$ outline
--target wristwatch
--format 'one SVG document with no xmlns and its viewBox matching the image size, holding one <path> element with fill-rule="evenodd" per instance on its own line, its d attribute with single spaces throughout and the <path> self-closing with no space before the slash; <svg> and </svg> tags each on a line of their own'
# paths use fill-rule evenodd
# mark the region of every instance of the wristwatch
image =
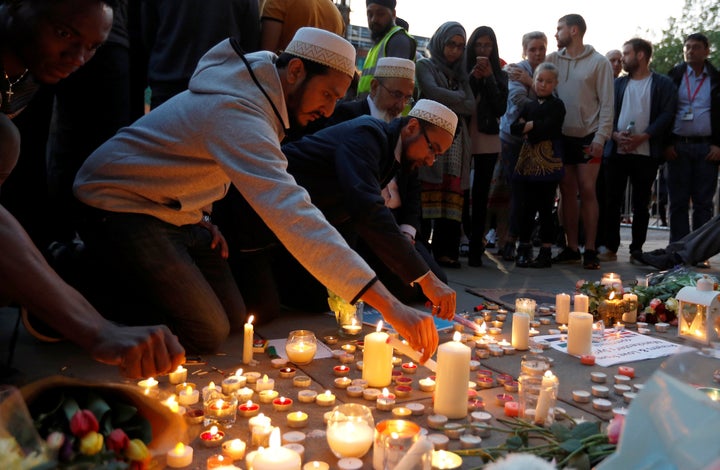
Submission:
<svg viewBox="0 0 720 470">
<path fill-rule="evenodd" d="M 212 223 L 211 217 L 209 213 L 205 212 L 203 212 L 202 221 L 209 224 Z"/>
</svg>

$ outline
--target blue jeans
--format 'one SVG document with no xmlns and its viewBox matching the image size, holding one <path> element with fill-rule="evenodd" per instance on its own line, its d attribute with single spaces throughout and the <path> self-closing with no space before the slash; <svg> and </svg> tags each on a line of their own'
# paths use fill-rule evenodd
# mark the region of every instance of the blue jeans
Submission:
<svg viewBox="0 0 720 470">
<path fill-rule="evenodd" d="M 705 160 L 709 150 L 709 143 L 679 143 L 674 144 L 678 159 L 667 161 L 665 170 L 668 189 L 670 224 L 670 242 L 679 240 L 691 231 L 689 220 L 689 208 L 691 202 L 693 207 L 692 224 L 692 230 L 697 229 L 713 217 L 713 199 L 717 185 L 718 171 L 718 163 Z"/>
<path fill-rule="evenodd" d="M 164 323 L 179 337 L 181 343 L 189 352 L 203 353 L 216 351 L 226 339 L 231 331 L 242 327 L 246 312 L 243 300 L 227 263 L 216 250 L 210 248 L 212 234 L 201 225 L 174 226 L 148 215 L 93 211 L 81 229 L 81 235 L 90 253 L 95 259 L 104 276 L 108 278 L 103 290 L 118 305 L 127 305 L 129 296 L 136 302 L 128 302 L 143 311 L 125 311 L 123 316 L 141 315 L 145 324 Z"/>
</svg>

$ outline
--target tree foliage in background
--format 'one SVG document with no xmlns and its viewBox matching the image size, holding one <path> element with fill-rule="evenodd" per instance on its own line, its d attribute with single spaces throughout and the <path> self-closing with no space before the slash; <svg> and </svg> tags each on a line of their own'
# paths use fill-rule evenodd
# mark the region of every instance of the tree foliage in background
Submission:
<svg viewBox="0 0 720 470">
<path fill-rule="evenodd" d="M 668 27 L 662 31 L 661 40 L 654 45 L 652 68 L 659 73 L 665 74 L 675 65 L 683 61 L 683 50 L 684 38 L 689 34 L 699 32 L 704 34 L 708 37 L 710 45 L 710 52 L 709 61 L 716 66 L 720 66 L 720 4 L 715 0 L 685 0 L 682 14 L 680 18 L 670 17 L 668 21 Z"/>
</svg>

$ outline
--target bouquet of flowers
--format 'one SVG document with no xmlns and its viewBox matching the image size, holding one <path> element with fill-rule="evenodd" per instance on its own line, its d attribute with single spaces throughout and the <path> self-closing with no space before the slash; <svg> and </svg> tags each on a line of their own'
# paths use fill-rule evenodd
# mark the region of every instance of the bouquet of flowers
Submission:
<svg viewBox="0 0 720 470">
<path fill-rule="evenodd" d="M 625 291 L 622 285 L 618 284 L 611 286 L 603 285 L 600 281 L 590 282 L 583 280 L 579 280 L 576 284 L 576 292 L 587 295 L 589 299 L 589 312 L 595 315 L 602 300 L 607 299 L 613 291 L 616 297 L 622 298 L 622 295 Z"/>
<path fill-rule="evenodd" d="M 352 319 L 356 317 L 357 307 L 351 304 L 336 294 L 329 290 L 328 291 L 328 304 L 330 308 L 335 314 L 338 325 L 350 324 Z"/>
</svg>

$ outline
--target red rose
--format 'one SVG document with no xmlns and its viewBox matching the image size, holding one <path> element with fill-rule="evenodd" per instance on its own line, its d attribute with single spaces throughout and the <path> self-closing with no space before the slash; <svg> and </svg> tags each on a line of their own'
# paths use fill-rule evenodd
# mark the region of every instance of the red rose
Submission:
<svg viewBox="0 0 720 470">
<path fill-rule="evenodd" d="M 119 428 L 112 431 L 108 436 L 106 441 L 106 445 L 108 449 L 116 453 L 120 454 L 124 452 L 130 442 L 129 438 L 123 430 Z"/>
<path fill-rule="evenodd" d="M 654 309 L 656 309 L 658 306 L 663 304 L 663 303 L 660 299 L 654 298 L 649 302 L 649 306 Z"/>
<path fill-rule="evenodd" d="M 99 429 L 99 424 L 93 413 L 89 410 L 79 410 L 72 416 L 70 423 L 70 429 L 73 435 L 81 438 L 90 432 L 97 432 Z"/>
</svg>

